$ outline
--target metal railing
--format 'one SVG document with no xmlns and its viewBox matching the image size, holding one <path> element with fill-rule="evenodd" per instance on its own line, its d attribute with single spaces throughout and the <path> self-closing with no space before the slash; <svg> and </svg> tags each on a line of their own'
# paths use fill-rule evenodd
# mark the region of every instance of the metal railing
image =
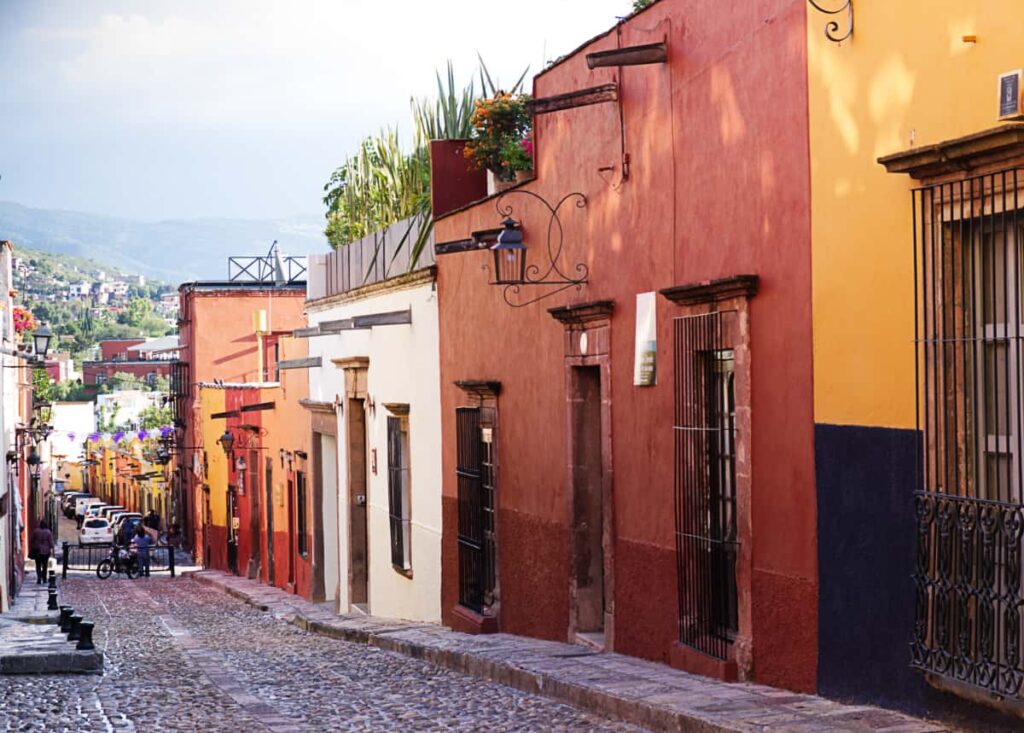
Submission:
<svg viewBox="0 0 1024 733">
<path fill-rule="evenodd" d="M 100 544 L 79 546 L 64 542 L 61 547 L 60 560 L 62 567 L 62 578 L 66 578 L 69 570 L 76 571 L 95 571 L 98 564 L 111 557 L 113 545 L 109 544 Z M 175 547 L 165 544 L 159 544 L 149 547 L 150 561 L 150 573 L 168 573 L 172 577 L 176 577 L 176 568 Z"/>
<path fill-rule="evenodd" d="M 251 282 L 272 284 L 281 280 L 285 283 L 299 283 L 304 281 L 307 270 L 306 257 L 286 256 L 280 258 L 282 272 L 277 274 L 276 269 L 275 256 L 244 256 L 229 257 L 228 264 L 228 279 L 232 282 Z"/>
</svg>

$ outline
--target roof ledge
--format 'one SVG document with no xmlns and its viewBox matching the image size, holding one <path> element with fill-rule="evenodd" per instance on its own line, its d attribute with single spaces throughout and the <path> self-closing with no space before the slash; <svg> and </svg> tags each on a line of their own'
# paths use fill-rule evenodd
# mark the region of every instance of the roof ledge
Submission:
<svg viewBox="0 0 1024 733">
<path fill-rule="evenodd" d="M 878 158 L 878 162 L 890 173 L 906 173 L 916 180 L 920 180 L 946 174 L 968 171 L 1015 156 L 1024 154 L 1024 123 L 1009 123 L 991 129 L 931 145 L 915 148 Z"/>
</svg>

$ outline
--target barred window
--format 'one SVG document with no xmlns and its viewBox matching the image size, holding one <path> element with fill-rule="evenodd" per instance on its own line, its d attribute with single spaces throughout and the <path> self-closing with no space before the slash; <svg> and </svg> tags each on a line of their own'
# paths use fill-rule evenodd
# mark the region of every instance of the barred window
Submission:
<svg viewBox="0 0 1024 733">
<path fill-rule="evenodd" d="M 295 473 L 296 514 L 297 552 L 304 557 L 308 556 L 308 530 L 307 507 L 307 486 L 306 475 L 304 471 L 298 470 Z"/>
<path fill-rule="evenodd" d="M 738 599 L 736 573 L 738 551 L 735 454 L 736 424 L 734 357 L 736 311 L 726 311 L 675 318 L 675 450 L 677 581 L 679 596 L 679 641 L 716 658 L 725 659 L 738 631 Z"/>
<path fill-rule="evenodd" d="M 408 418 L 404 416 L 390 416 L 387 420 L 389 509 L 392 566 L 400 570 L 407 571 L 412 570 L 411 549 L 411 507 Z"/>
<path fill-rule="evenodd" d="M 916 324 L 919 427 L 923 436 L 922 476 L 915 499 L 917 519 L 916 616 L 911 665 L 993 694 L 1020 699 L 1024 682 L 1021 548 L 1024 523 L 1021 466 L 1024 413 L 1022 409 L 1022 346 L 1024 331 L 1024 191 L 1024 176 L 1017 169 L 924 187 L 915 192 L 915 257 L 918 303 Z"/>
<path fill-rule="evenodd" d="M 493 426 L 482 424 L 486 418 L 493 424 L 492 410 L 464 407 L 456 409 L 457 448 L 459 579 L 460 604 L 481 613 L 495 602 L 496 578 L 496 537 Z"/>
</svg>

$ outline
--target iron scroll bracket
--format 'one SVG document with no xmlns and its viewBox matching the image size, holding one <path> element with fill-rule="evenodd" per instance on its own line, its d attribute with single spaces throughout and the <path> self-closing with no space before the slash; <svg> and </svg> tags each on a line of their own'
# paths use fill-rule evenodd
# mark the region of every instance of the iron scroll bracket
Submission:
<svg viewBox="0 0 1024 733">
<path fill-rule="evenodd" d="M 558 212 L 571 201 L 576 209 L 584 209 L 588 202 L 584 193 L 574 192 L 564 195 L 554 206 L 538 194 L 530 190 L 515 188 L 500 194 L 495 200 L 495 208 L 502 219 L 512 218 L 514 207 L 503 200 L 508 196 L 518 194 L 530 197 L 541 203 L 549 214 L 546 246 L 548 263 L 530 264 L 525 268 L 525 278 L 519 283 L 504 285 L 503 298 L 510 307 L 523 307 L 573 288 L 579 291 L 589 278 L 589 268 L 584 262 L 578 262 L 571 268 L 574 275 L 562 269 L 560 261 L 564 246 L 564 228 Z M 519 297 L 525 286 L 554 286 L 541 294 L 524 300 Z"/>
<path fill-rule="evenodd" d="M 834 19 L 829 20 L 825 25 L 824 34 L 828 40 L 837 44 L 852 37 L 854 30 L 853 0 L 843 0 L 841 5 L 833 9 L 828 8 L 820 4 L 820 0 L 808 0 L 811 6 L 819 12 L 829 15 L 837 15 L 845 11 L 847 15 L 847 29 L 844 35 L 839 35 L 841 25 L 839 21 Z"/>
</svg>

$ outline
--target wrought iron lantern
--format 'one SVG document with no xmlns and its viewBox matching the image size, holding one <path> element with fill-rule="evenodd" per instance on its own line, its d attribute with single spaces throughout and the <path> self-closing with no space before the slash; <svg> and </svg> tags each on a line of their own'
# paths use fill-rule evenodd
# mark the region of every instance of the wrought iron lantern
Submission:
<svg viewBox="0 0 1024 733">
<path fill-rule="evenodd" d="M 577 210 L 587 206 L 587 198 L 580 192 L 569 193 L 553 204 L 531 190 L 516 188 L 501 194 L 495 201 L 497 212 L 503 219 L 503 226 L 491 248 L 494 270 L 492 284 L 504 287 L 503 298 L 511 307 L 522 307 L 571 288 L 579 289 L 588 282 L 589 270 L 585 263 L 576 263 L 571 271 L 562 264 L 565 245 L 565 233 L 559 211 L 571 201 Z M 506 197 L 514 195 L 525 196 L 541 204 L 548 214 L 547 229 L 546 258 L 541 258 L 540 262 L 527 263 L 527 247 L 519 223 L 512 218 L 513 207 L 505 203 Z M 544 290 L 534 297 L 524 299 L 522 288 L 527 286 L 544 286 Z M 542 256 L 546 251 L 535 245 Z"/>
<path fill-rule="evenodd" d="M 526 263 L 527 249 L 523 241 L 523 235 L 517 222 L 510 217 L 504 220 L 503 229 L 499 234 L 496 242 L 491 248 L 494 260 L 494 266 L 495 284 L 506 285 L 516 285 L 523 284 L 526 279 Z"/>
<path fill-rule="evenodd" d="M 34 445 L 32 447 L 26 461 L 29 466 L 33 477 L 38 478 L 40 473 L 41 462 L 41 458 Z"/>
<path fill-rule="evenodd" d="M 225 429 L 225 431 L 217 441 L 221 446 L 227 456 L 232 456 L 235 439 L 233 435 L 229 429 Z"/>
<path fill-rule="evenodd" d="M 49 349 L 49 345 L 53 335 L 51 331 L 47 326 L 43 326 L 35 331 L 33 336 L 34 352 L 37 358 L 41 360 L 45 360 Z"/>
</svg>

